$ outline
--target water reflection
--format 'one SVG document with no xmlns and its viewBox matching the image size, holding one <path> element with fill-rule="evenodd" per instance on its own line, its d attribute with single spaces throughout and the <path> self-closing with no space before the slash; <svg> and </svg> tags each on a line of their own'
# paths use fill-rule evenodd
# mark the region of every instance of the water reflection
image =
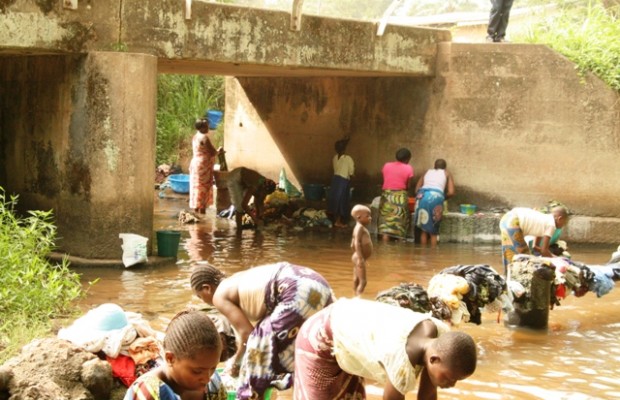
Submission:
<svg viewBox="0 0 620 400">
<path fill-rule="evenodd" d="M 582 298 L 569 297 L 550 313 L 550 326 L 547 332 L 508 329 L 497 322 L 497 314 L 483 314 L 482 325 L 463 324 L 460 328 L 476 338 L 479 350 L 479 366 L 474 376 L 451 389 L 439 391 L 441 399 L 603 399 L 620 398 L 620 345 L 617 339 L 620 335 L 620 284 L 611 293 L 599 299 L 591 293 Z M 230 273 L 255 265 L 284 260 L 313 268 L 325 276 L 338 296 L 353 296 L 353 267 L 350 260 L 350 232 L 341 231 L 301 232 L 285 227 L 272 228 L 262 232 L 244 231 L 241 238 L 235 236 L 234 223 L 214 218 L 212 213 L 205 221 L 193 226 L 178 226 L 174 207 L 182 207 L 182 202 L 172 202 L 171 209 L 155 211 L 155 229 L 183 229 L 179 262 L 162 267 L 121 270 L 92 269 L 83 272 L 83 282 L 101 279 L 89 291 L 84 307 L 114 301 L 128 310 L 143 313 L 156 329 L 163 329 L 171 316 L 191 302 L 199 302 L 192 295 L 189 284 L 192 262 L 208 261 Z M 368 271 L 368 285 L 363 298 L 373 298 L 376 293 L 404 281 L 412 281 L 426 286 L 433 275 L 443 268 L 458 264 L 489 264 L 498 269 L 501 264 L 500 246 L 457 244 L 442 244 L 436 249 L 421 248 L 410 243 L 376 243 Z M 574 247 L 570 249 L 575 259 L 588 263 L 605 263 L 614 247 Z M 381 388 L 370 385 L 368 399 L 381 399 Z M 278 399 L 291 399 L 290 392 L 279 393 Z M 409 394 L 406 399 L 414 399 L 416 394 Z"/>
</svg>

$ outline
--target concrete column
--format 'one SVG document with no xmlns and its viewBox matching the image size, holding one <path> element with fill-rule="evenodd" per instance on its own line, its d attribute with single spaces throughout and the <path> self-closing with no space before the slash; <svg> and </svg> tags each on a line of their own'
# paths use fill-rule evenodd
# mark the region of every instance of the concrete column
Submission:
<svg viewBox="0 0 620 400">
<path fill-rule="evenodd" d="M 84 56 L 43 56 L 6 58 L 0 65 L 0 100 L 0 141 L 5 145 L 0 152 L 0 184 L 10 193 L 20 194 L 19 207 L 24 210 L 33 209 L 53 210 L 57 225 L 59 250 L 74 256 L 96 259 L 120 259 L 122 252 L 118 233 L 129 232 L 152 238 L 153 208 L 153 180 L 155 165 L 155 126 L 157 59 L 149 55 L 95 51 Z"/>
</svg>

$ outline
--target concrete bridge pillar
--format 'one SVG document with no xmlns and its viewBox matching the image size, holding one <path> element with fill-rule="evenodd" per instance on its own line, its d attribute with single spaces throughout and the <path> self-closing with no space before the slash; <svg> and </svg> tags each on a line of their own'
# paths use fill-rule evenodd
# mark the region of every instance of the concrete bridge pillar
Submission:
<svg viewBox="0 0 620 400">
<path fill-rule="evenodd" d="M 53 210 L 57 226 L 59 250 L 73 256 L 103 259 L 120 259 L 122 254 L 118 234 L 122 232 L 135 233 L 152 238 L 153 198 L 152 182 L 155 166 L 155 130 L 157 58 L 149 55 L 111 52 L 92 52 L 84 55 L 3 56 L 0 69 L 0 185 L 9 193 L 19 193 L 19 208 L 23 210 L 36 209 Z"/>
</svg>

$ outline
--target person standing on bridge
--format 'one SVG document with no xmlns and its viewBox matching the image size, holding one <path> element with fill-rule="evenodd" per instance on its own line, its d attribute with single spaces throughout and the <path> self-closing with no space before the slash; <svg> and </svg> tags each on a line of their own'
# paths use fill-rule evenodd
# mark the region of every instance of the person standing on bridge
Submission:
<svg viewBox="0 0 620 400">
<path fill-rule="evenodd" d="M 489 22 L 487 30 L 487 42 L 505 42 L 505 37 L 511 9 L 513 4 L 513 0 L 491 0 L 492 6 L 490 13 Z"/>
<path fill-rule="evenodd" d="M 192 146 L 193 156 L 189 166 L 190 182 L 189 207 L 197 213 L 201 214 L 205 214 L 207 207 L 213 203 L 213 195 L 212 191 L 213 179 L 213 168 L 217 151 L 207 135 L 209 131 L 209 123 L 207 119 L 198 119 L 195 123 L 195 128 L 197 131 L 192 140 Z"/>
</svg>

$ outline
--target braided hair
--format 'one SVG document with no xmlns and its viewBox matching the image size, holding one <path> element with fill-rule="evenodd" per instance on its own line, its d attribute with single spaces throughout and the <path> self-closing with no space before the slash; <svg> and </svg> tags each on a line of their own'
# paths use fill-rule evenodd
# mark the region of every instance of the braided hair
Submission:
<svg viewBox="0 0 620 400">
<path fill-rule="evenodd" d="M 211 265 L 199 265 L 195 266 L 191 275 L 190 280 L 191 288 L 195 291 L 200 291 L 203 287 L 203 285 L 208 284 L 217 287 L 226 276 L 225 274 L 213 266 Z"/>
<path fill-rule="evenodd" d="M 209 316 L 205 313 L 201 311 L 183 311 L 174 316 L 166 330 L 164 341 L 164 350 L 172 352 L 178 359 L 190 358 L 199 351 L 204 350 L 215 350 L 221 352 L 222 348 L 222 344 L 220 336 L 214 324 Z"/>
</svg>

